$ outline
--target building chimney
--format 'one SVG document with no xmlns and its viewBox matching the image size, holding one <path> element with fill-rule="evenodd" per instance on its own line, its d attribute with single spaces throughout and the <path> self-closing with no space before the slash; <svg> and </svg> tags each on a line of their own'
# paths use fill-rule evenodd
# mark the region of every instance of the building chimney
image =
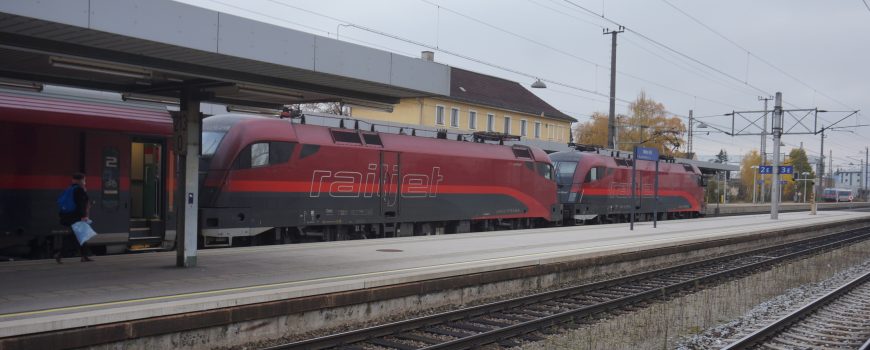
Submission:
<svg viewBox="0 0 870 350">
<path fill-rule="evenodd" d="M 434 62 L 434 52 L 432 51 L 422 51 L 421 54 L 421 58 L 427 61 Z"/>
</svg>

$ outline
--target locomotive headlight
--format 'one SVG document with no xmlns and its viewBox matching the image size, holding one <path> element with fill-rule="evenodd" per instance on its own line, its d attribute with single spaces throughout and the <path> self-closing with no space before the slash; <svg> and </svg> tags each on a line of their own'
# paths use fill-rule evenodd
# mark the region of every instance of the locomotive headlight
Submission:
<svg viewBox="0 0 870 350">
<path fill-rule="evenodd" d="M 576 192 L 571 192 L 569 195 L 569 199 L 568 197 L 569 202 L 574 202 L 576 199 Z"/>
</svg>

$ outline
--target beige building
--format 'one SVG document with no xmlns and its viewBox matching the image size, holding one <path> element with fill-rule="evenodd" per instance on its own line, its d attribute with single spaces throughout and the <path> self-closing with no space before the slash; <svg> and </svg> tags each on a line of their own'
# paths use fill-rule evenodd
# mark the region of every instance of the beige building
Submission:
<svg viewBox="0 0 870 350">
<path fill-rule="evenodd" d="M 569 142 L 570 125 L 575 119 L 557 110 L 518 83 L 487 75 L 451 67 L 451 89 L 450 96 L 437 96 L 402 99 L 392 112 L 353 108 L 350 114 L 355 118 L 377 121 L 385 121 L 420 126 L 427 128 L 447 129 L 450 133 L 470 133 L 478 131 L 485 131 L 503 133 L 520 136 L 523 143 L 533 144 L 548 150 L 558 150 Z"/>
</svg>

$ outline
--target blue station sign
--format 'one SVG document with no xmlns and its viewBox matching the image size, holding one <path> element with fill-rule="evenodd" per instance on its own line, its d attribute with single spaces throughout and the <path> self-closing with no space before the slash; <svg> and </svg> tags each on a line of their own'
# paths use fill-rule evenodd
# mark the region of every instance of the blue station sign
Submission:
<svg viewBox="0 0 870 350">
<path fill-rule="evenodd" d="M 658 161 L 659 157 L 658 149 L 653 148 L 635 147 L 635 158 L 639 160 Z"/>
<path fill-rule="evenodd" d="M 793 166 L 779 166 L 778 173 L 781 174 L 792 174 L 793 172 Z"/>
<path fill-rule="evenodd" d="M 758 173 L 761 174 L 772 174 L 773 168 L 773 166 L 759 166 L 758 169 Z"/>
</svg>

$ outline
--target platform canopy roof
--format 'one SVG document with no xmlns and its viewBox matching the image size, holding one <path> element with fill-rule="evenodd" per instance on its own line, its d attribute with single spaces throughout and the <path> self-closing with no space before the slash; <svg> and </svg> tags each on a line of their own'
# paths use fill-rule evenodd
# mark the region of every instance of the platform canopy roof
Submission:
<svg viewBox="0 0 870 350">
<path fill-rule="evenodd" d="M 719 163 L 706 161 L 694 160 L 680 158 L 676 160 L 679 163 L 694 165 L 700 169 L 702 173 L 709 174 L 718 172 L 723 171 L 740 171 L 740 166 L 731 164 L 723 163 Z"/>
<path fill-rule="evenodd" d="M 63 85 L 129 93 L 131 98 L 159 96 L 177 99 L 181 85 L 200 87 L 202 101 L 269 107 L 291 104 L 324 101 L 343 101 L 349 104 L 379 108 L 397 103 L 400 98 L 450 94 L 450 71 L 448 66 L 420 59 L 408 57 L 166 0 L 47 0 L 43 1 L 0 1 L 0 85 L 9 86 L 30 82 Z"/>
</svg>

